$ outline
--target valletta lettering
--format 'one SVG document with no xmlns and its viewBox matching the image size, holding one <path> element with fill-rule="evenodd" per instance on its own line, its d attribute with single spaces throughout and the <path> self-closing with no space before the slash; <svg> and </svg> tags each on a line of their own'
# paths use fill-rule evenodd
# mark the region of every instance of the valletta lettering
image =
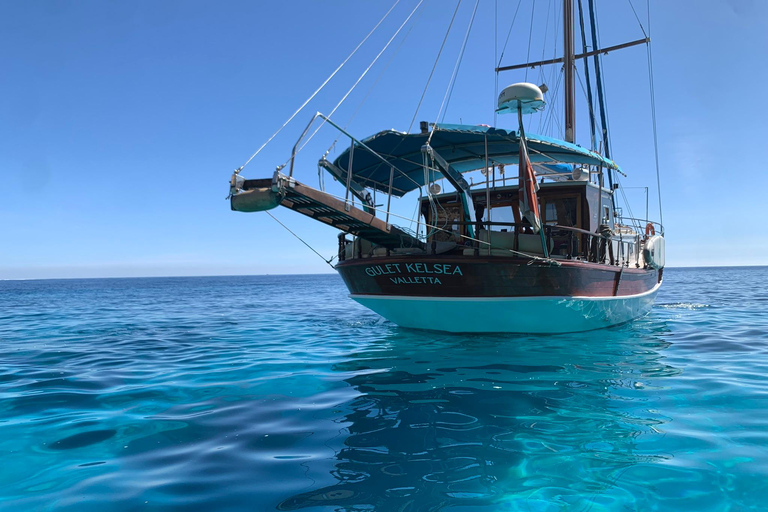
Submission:
<svg viewBox="0 0 768 512">
<path fill-rule="evenodd" d="M 395 284 L 443 284 L 438 278 L 428 277 L 421 277 L 417 276 L 415 277 L 391 277 L 390 280 Z"/>
</svg>

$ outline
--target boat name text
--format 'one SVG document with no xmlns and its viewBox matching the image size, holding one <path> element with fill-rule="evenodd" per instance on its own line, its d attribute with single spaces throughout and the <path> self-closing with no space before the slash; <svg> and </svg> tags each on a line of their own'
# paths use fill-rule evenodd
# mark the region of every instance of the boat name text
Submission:
<svg viewBox="0 0 768 512">
<path fill-rule="evenodd" d="M 375 265 L 367 267 L 364 270 L 367 275 L 373 277 L 399 274 L 389 278 L 394 284 L 442 284 L 439 278 L 425 275 L 464 275 L 459 265 L 436 263 L 429 264 L 421 263 L 391 263 L 393 264 Z M 403 276 L 403 274 L 416 274 L 419 276 Z"/>
</svg>

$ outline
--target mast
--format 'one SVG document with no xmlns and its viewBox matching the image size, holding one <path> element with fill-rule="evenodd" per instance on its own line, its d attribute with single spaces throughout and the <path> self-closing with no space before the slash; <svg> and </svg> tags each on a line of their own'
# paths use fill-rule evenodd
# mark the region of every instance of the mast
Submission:
<svg viewBox="0 0 768 512">
<path fill-rule="evenodd" d="M 563 0 L 564 40 L 564 54 L 563 58 L 564 66 L 565 122 L 565 141 L 570 142 L 575 142 L 575 98 L 574 75 L 574 33 L 573 4 L 572 0 Z"/>
</svg>

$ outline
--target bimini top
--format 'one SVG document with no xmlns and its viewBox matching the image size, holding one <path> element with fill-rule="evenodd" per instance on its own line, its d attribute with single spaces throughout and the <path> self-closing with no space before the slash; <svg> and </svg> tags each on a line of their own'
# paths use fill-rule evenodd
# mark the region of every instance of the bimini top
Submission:
<svg viewBox="0 0 768 512">
<path fill-rule="evenodd" d="M 429 139 L 430 133 L 409 134 L 388 129 L 365 139 L 361 142 L 383 158 L 387 163 L 357 143 L 353 156 L 353 178 L 358 184 L 388 192 L 391 168 L 394 167 L 392 194 L 401 196 L 424 185 L 424 172 L 421 148 Z M 517 164 L 519 160 L 519 132 L 500 129 L 485 126 L 436 124 L 429 145 L 458 172 L 467 172 L 485 167 L 485 145 L 487 140 L 489 166 L 496 164 Z M 619 167 L 612 161 L 594 152 L 573 143 L 533 134 L 526 134 L 531 162 L 543 163 L 563 163 L 596 165 L 621 171 Z M 342 179 L 346 180 L 350 150 L 346 150 L 333 162 L 342 172 Z M 432 169 L 429 175 L 429 182 L 443 177 L 438 169 Z"/>
</svg>

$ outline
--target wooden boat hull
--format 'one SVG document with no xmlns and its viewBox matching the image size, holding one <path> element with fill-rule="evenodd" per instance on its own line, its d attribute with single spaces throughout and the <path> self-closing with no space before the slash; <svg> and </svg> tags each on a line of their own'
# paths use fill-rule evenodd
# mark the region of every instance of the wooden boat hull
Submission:
<svg viewBox="0 0 768 512">
<path fill-rule="evenodd" d="M 429 257 L 420 256 L 417 261 L 412 258 L 379 258 L 342 262 L 337 267 L 349 290 L 351 298 L 400 326 L 440 331 L 457 332 L 562 333 L 598 329 L 626 322 L 645 314 L 650 310 L 661 282 L 661 272 L 653 269 L 632 269 L 575 261 L 564 261 L 558 266 L 538 262 L 492 257 L 485 258 Z"/>
</svg>

